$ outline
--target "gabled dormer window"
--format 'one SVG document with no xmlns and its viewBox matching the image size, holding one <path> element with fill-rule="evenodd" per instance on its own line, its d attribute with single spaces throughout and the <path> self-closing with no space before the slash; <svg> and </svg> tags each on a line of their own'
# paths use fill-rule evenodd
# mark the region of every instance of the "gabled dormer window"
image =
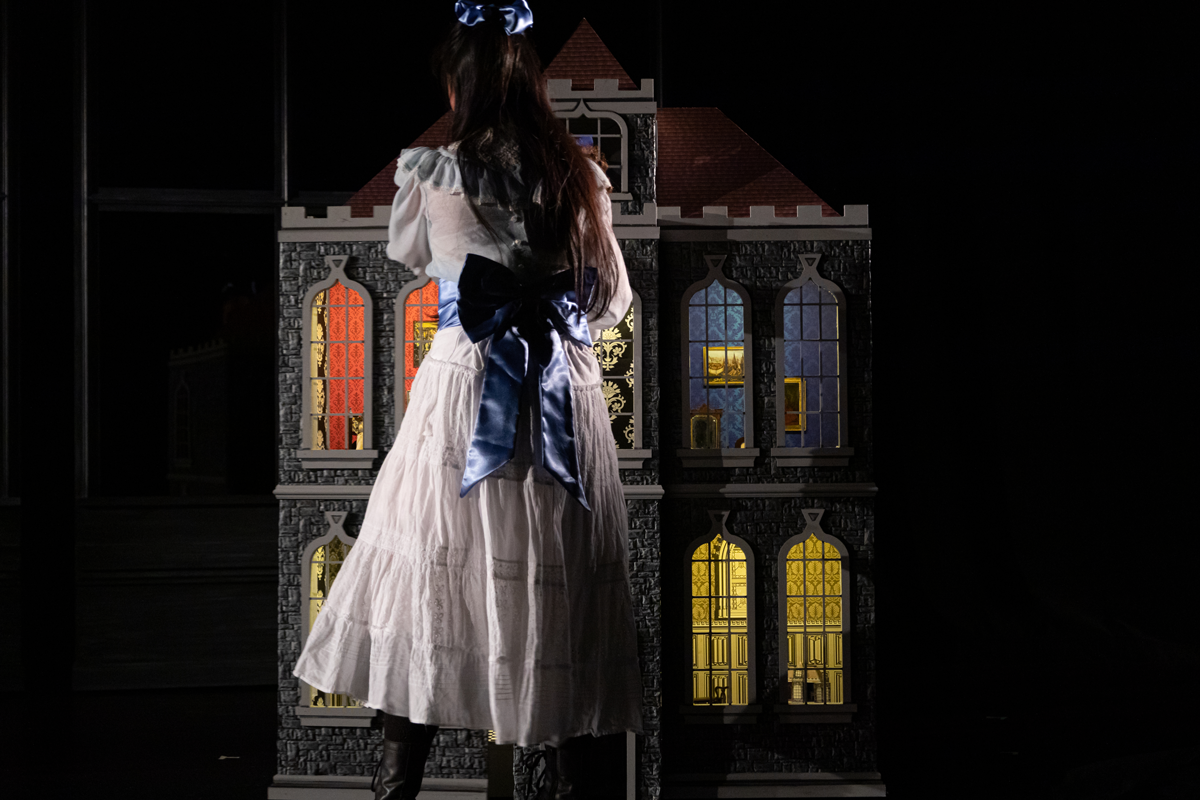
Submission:
<svg viewBox="0 0 1200 800">
<path fill-rule="evenodd" d="M 595 147 L 607 164 L 606 174 L 613 188 L 611 200 L 630 200 L 628 184 L 628 128 L 623 118 L 615 112 L 590 110 L 581 102 L 576 110 L 567 112 L 558 112 L 558 116 L 564 119 L 568 131 L 577 142 L 586 147 Z"/>
<path fill-rule="evenodd" d="M 304 338 L 302 346 L 302 365 L 305 382 L 302 392 L 302 447 L 298 454 L 304 468 L 371 468 L 378 453 L 372 446 L 371 380 L 372 376 L 372 301 L 365 288 L 347 277 L 345 271 L 349 255 L 325 256 L 329 272 L 327 278 L 311 287 L 303 301 Z"/>
</svg>

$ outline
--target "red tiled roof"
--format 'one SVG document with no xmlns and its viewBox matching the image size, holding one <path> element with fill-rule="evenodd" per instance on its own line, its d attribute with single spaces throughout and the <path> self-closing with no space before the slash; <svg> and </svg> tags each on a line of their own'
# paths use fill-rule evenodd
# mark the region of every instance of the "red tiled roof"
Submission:
<svg viewBox="0 0 1200 800">
<path fill-rule="evenodd" d="M 391 206 L 396 192 L 394 178 L 397 167 L 398 156 L 348 200 L 352 217 L 373 217 L 373 205 Z M 408 146 L 411 147 L 440 147 L 450 143 L 451 113 L 448 111 Z"/>
<path fill-rule="evenodd" d="M 658 206 L 679 206 L 683 217 L 701 217 L 703 206 L 727 206 L 729 217 L 748 217 L 750 205 L 775 205 L 777 217 L 795 217 L 797 205 L 822 205 L 822 216 L 839 216 L 834 210 L 717 108 L 660 108 L 658 112 L 658 160 L 656 184 Z"/>
<path fill-rule="evenodd" d="M 618 79 L 618 89 L 629 90 L 638 88 L 584 17 L 559 52 L 545 69 L 544 73 L 547 79 L 573 79 L 572 88 L 576 90 L 593 90 L 595 79 Z"/>
<path fill-rule="evenodd" d="M 679 206 L 684 217 L 701 217 L 703 206 L 727 206 L 730 217 L 748 217 L 750 205 L 775 206 L 777 217 L 794 217 L 796 205 L 822 205 L 822 216 L 839 216 L 836 212 L 717 108 L 662 108 L 658 110 L 657 202 L 659 206 Z M 574 88 L 591 88 L 594 78 L 618 79 L 621 89 L 637 88 L 585 19 L 545 70 L 546 78 L 572 78 Z M 391 205 L 395 193 L 394 178 L 397 163 L 395 159 L 349 200 L 353 217 L 371 217 L 374 205 Z M 451 116 L 448 111 L 408 147 L 449 145 Z"/>
</svg>

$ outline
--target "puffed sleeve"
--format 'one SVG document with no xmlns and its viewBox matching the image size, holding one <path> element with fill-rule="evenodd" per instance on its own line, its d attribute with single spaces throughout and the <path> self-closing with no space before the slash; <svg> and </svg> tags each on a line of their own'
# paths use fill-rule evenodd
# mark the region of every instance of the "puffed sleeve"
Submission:
<svg viewBox="0 0 1200 800">
<path fill-rule="evenodd" d="M 633 295 L 622 254 L 612 226 L 612 206 L 606 189 L 611 185 L 599 166 L 593 163 L 599 184 L 601 213 L 601 224 L 616 257 L 618 282 L 607 308 L 602 310 L 594 308 L 589 312 L 589 329 L 592 337 L 595 341 L 600 331 L 613 326 L 626 314 L 633 299 Z"/>
<path fill-rule="evenodd" d="M 418 276 L 423 275 L 432 258 L 429 240 L 429 225 L 424 187 L 414 163 L 406 155 L 410 151 L 405 151 L 399 159 L 395 182 L 398 188 L 393 203 L 389 226 L 388 258 L 403 264 Z"/>
</svg>

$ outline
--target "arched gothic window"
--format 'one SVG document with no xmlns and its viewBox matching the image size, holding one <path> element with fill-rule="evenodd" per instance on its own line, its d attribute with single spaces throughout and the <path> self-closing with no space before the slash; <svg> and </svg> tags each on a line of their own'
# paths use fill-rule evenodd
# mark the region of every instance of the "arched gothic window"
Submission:
<svg viewBox="0 0 1200 800">
<path fill-rule="evenodd" d="M 829 706 L 845 707 L 850 701 L 850 649 L 848 549 L 840 540 L 824 532 L 820 524 L 825 509 L 804 509 L 806 525 L 802 533 L 787 539 L 779 553 L 779 603 L 781 647 L 780 652 L 782 699 L 789 711 L 830 711 Z"/>
<path fill-rule="evenodd" d="M 607 163 L 606 173 L 613 188 L 611 200 L 631 199 L 628 195 L 628 128 L 622 116 L 614 112 L 590 110 L 582 100 L 573 111 L 559 111 L 557 115 L 563 119 L 569 132 L 575 139 L 587 145 L 587 139 L 596 147 Z"/>
<path fill-rule="evenodd" d="M 641 300 L 635 290 L 630 308 L 618 324 L 600 332 L 593 346 L 603 376 L 601 387 L 608 407 L 610 422 L 621 467 L 641 467 L 643 460 L 651 454 L 642 450 Z"/>
<path fill-rule="evenodd" d="M 726 256 L 704 256 L 709 268 L 705 278 L 689 287 L 682 300 L 683 350 L 683 441 L 688 446 L 677 452 L 687 466 L 751 466 L 758 451 L 754 446 L 753 433 L 752 350 L 750 297 L 744 287 L 724 277 L 722 268 Z"/>
<path fill-rule="evenodd" d="M 713 527 L 709 533 L 688 545 L 691 583 L 692 706 L 747 706 L 753 702 L 754 673 L 754 557 L 745 541 L 729 533 L 724 524 L 729 512 L 709 512 Z"/>
<path fill-rule="evenodd" d="M 818 275 L 817 268 L 821 255 L 801 256 L 804 268 L 800 277 L 784 285 L 776 300 L 776 446 L 771 452 L 781 466 L 845 465 L 853 452 L 847 441 L 848 429 L 846 409 L 848 379 L 845 333 L 845 297 L 840 287 Z"/>
<path fill-rule="evenodd" d="M 437 281 L 425 275 L 402 286 L 395 303 L 395 316 L 400 327 L 396 339 L 396 376 L 403 376 L 403 388 L 397 392 L 395 403 L 397 432 L 407 407 L 413 383 L 423 360 L 429 351 L 438 326 L 438 308 L 439 294 Z"/>
<path fill-rule="evenodd" d="M 372 345 L 372 301 L 366 289 L 346 276 L 345 269 L 349 256 L 341 255 L 325 257 L 329 277 L 310 288 L 304 299 L 304 339 L 302 356 L 304 381 L 302 392 L 302 450 L 298 453 L 305 468 L 371 468 L 378 453 L 372 447 L 371 381 Z"/>
<path fill-rule="evenodd" d="M 302 557 L 300 574 L 304 583 L 301 589 L 302 601 L 300 643 L 302 647 L 319 614 L 343 564 L 356 540 L 343 530 L 347 512 L 325 512 L 325 518 L 329 526 L 328 532 L 308 545 Z M 301 704 L 296 710 L 303 725 L 367 727 L 376 714 L 375 709 L 365 708 L 359 699 L 343 694 L 330 694 L 300 681 Z"/>
</svg>

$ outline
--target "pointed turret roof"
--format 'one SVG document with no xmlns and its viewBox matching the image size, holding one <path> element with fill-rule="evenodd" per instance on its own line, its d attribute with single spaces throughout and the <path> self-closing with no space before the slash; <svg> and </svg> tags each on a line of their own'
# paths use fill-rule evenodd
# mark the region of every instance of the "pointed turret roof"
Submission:
<svg viewBox="0 0 1200 800">
<path fill-rule="evenodd" d="M 545 69 L 544 73 L 547 79 L 571 79 L 573 90 L 593 90 L 595 79 L 618 79 L 618 89 L 629 90 L 638 88 L 625 71 L 585 18 Z"/>
</svg>

